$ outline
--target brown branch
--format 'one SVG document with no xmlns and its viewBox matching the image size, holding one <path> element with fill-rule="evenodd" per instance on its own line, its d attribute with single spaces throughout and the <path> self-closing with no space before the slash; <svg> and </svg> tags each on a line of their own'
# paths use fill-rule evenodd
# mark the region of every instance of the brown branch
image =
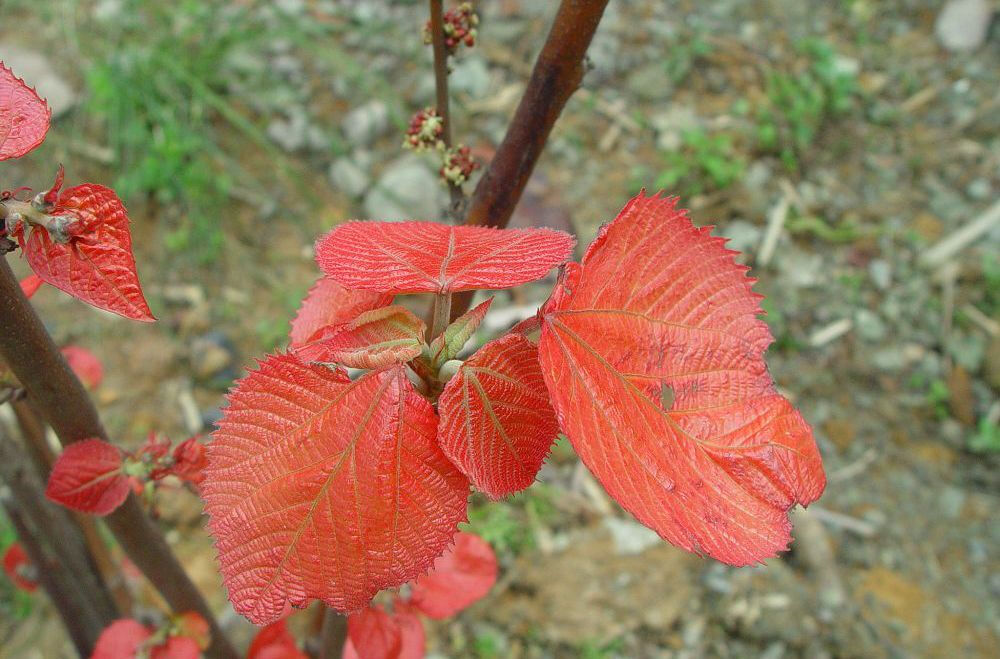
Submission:
<svg viewBox="0 0 1000 659">
<path fill-rule="evenodd" d="M 88 395 L 65 361 L 25 296 L 5 259 L 0 259 L 0 356 L 23 385 L 64 446 L 88 438 L 108 439 L 107 434 Z M 123 505 L 103 519 L 127 555 L 146 576 L 175 612 L 197 611 L 208 621 L 211 628 L 212 644 L 206 653 L 209 657 L 229 659 L 237 656 L 201 595 L 181 566 L 161 533 L 148 519 L 135 496 L 130 494 Z"/>
<path fill-rule="evenodd" d="M 320 646 L 319 659 L 340 659 L 343 655 L 343 650 L 347 637 L 347 617 L 330 608 L 326 608 L 320 637 L 321 641 Z"/>
<path fill-rule="evenodd" d="M 452 146 L 452 133 L 448 84 L 448 55 L 446 49 L 443 16 L 443 0 L 429 0 L 430 16 L 430 31 L 432 39 L 435 85 L 436 110 L 442 121 L 442 133 L 441 138 L 447 150 Z M 458 219 L 464 201 L 464 195 L 460 187 L 449 181 L 447 183 L 451 200 L 449 211 L 453 218 Z"/>
<path fill-rule="evenodd" d="M 492 160 L 473 192 L 465 224 L 504 228 L 509 221 L 554 125 L 570 97 L 579 87 L 586 69 L 584 57 L 609 0 L 562 0 L 545 43 L 537 59 L 525 91 L 505 136 Z M 452 319 L 468 310 L 472 297 L 471 292 L 455 295 L 452 313 Z"/>
<path fill-rule="evenodd" d="M 46 500 L 42 483 L 27 453 L 0 429 L 0 480 L 8 486 L 11 500 L 4 502 L 4 507 L 15 526 L 26 551 L 37 569 L 39 581 L 49 595 L 63 620 L 72 641 L 82 656 L 89 656 L 102 630 L 120 615 L 115 605 L 92 563 L 84 539 L 66 511 Z"/>
</svg>

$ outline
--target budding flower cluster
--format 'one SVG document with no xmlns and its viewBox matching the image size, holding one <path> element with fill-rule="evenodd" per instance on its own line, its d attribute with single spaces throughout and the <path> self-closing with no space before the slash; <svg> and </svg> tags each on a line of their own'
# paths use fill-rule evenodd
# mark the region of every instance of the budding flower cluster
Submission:
<svg viewBox="0 0 1000 659">
<path fill-rule="evenodd" d="M 439 172 L 441 177 L 447 182 L 459 187 L 471 176 L 472 172 L 478 168 L 479 164 L 473 160 L 469 146 L 457 146 L 449 149 L 444 153 L 443 164 Z"/>
<path fill-rule="evenodd" d="M 403 147 L 411 149 L 419 152 L 430 149 L 444 149 L 444 143 L 442 139 L 444 128 L 443 118 L 432 108 L 427 108 L 414 114 L 410 122 L 404 138 Z"/>
<path fill-rule="evenodd" d="M 448 55 L 454 55 L 461 43 L 470 48 L 475 45 L 479 20 L 478 15 L 474 12 L 471 2 L 464 2 L 455 9 L 447 11 L 443 16 L 443 28 L 445 39 L 445 48 Z M 424 29 L 424 42 L 428 44 L 432 43 L 431 25 L 429 20 Z"/>
</svg>

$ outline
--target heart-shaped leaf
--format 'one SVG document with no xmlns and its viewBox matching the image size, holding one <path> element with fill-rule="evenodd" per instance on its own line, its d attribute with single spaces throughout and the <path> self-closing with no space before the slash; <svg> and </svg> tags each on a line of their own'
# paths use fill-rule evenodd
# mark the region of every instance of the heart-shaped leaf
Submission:
<svg viewBox="0 0 1000 659">
<path fill-rule="evenodd" d="M 150 322 L 154 320 L 142 292 L 133 255 L 128 216 L 124 207 L 114 191 L 96 184 L 84 184 L 62 191 L 51 215 L 73 218 L 67 230 L 71 237 L 67 243 L 55 242 L 45 228 L 33 228 L 24 251 L 29 264 L 37 275 L 53 286 L 96 307 L 139 321 Z"/>
<path fill-rule="evenodd" d="M 468 482 L 447 459 L 435 442 L 437 417 L 430 403 L 416 392 L 399 365 L 366 373 L 352 382 L 344 372 L 305 363 L 290 355 L 271 355 L 235 387 L 208 450 L 208 464 L 201 487 L 226 586 L 235 609 L 257 624 L 266 624 L 286 615 L 289 605 L 301 607 L 316 598 L 345 613 L 365 606 L 379 589 L 400 586 L 427 570 L 449 543 L 466 512 Z"/>
<path fill-rule="evenodd" d="M 347 288 L 392 293 L 444 293 L 463 290 L 508 288 L 544 277 L 553 267 L 569 258 L 575 242 L 569 234 L 549 229 L 499 229 L 469 226 L 452 226 L 431 222 L 366 222 L 352 221 L 338 226 L 317 242 L 316 258 L 321 270 Z"/>
<path fill-rule="evenodd" d="M 32 88 L 27 85 L 0 61 L 0 160 L 20 157 L 26 154 L 43 142 L 49 126 L 51 115 L 51 110 Z"/>
<path fill-rule="evenodd" d="M 295 318 L 292 322 L 290 336 L 292 348 L 302 347 L 319 331 L 330 326 L 337 326 L 353 319 L 362 313 L 391 304 L 393 296 L 389 294 L 346 289 L 330 277 L 320 277 L 303 300 Z"/>
<path fill-rule="evenodd" d="M 127 497 L 130 490 L 128 477 L 123 470 L 122 451 L 115 446 L 100 439 L 89 439 L 72 443 L 65 447 L 54 464 L 47 484 L 46 495 L 50 500 L 77 511 L 103 516 L 115 510 Z"/>
<path fill-rule="evenodd" d="M 446 619 L 455 615 L 486 595 L 496 582 L 498 571 L 497 559 L 490 545 L 476 534 L 461 532 L 455 536 L 455 545 L 436 560 L 430 573 L 419 578 L 412 586 L 411 603 L 424 614 L 434 619 Z"/>
<path fill-rule="evenodd" d="M 787 511 L 796 503 L 806 504 L 818 498 L 826 484 L 822 464 L 808 424 L 775 388 L 762 356 L 772 339 L 766 325 L 758 317 L 760 296 L 751 291 L 752 282 L 720 238 L 710 237 L 710 229 L 696 229 L 673 200 L 641 195 L 631 200 L 591 245 L 581 266 L 568 266 L 551 302 L 544 307 L 540 352 L 542 371 L 560 424 L 584 462 L 618 503 L 673 544 L 737 566 L 760 561 L 787 547 L 791 537 Z"/>
<path fill-rule="evenodd" d="M 352 368 L 372 369 L 396 363 L 405 363 L 420 355 L 424 347 L 425 323 L 404 307 L 394 305 L 365 312 L 349 322 L 317 332 L 310 341 L 296 350 L 297 356 L 304 361 L 333 362 Z"/>
<path fill-rule="evenodd" d="M 445 387 L 439 399 L 439 442 L 444 452 L 470 479 L 475 487 L 493 498 L 500 498 L 528 487 L 533 481 L 559 430 L 539 364 L 537 347 L 522 335 L 508 334 L 485 345 L 463 364 Z"/>
</svg>

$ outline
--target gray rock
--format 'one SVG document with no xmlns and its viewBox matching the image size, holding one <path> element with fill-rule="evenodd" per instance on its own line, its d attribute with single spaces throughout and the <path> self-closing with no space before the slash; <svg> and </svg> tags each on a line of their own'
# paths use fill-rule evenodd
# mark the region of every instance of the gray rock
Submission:
<svg viewBox="0 0 1000 659">
<path fill-rule="evenodd" d="M 873 342 L 879 342 L 885 338 L 887 331 L 886 325 L 877 314 L 867 309 L 859 309 L 855 314 L 854 322 L 857 333 L 864 339 Z"/>
<path fill-rule="evenodd" d="M 875 367 L 882 371 L 889 372 L 898 372 L 906 365 L 906 358 L 901 348 L 895 346 L 891 346 L 877 351 L 872 355 L 871 360 Z"/>
<path fill-rule="evenodd" d="M 890 286 L 892 282 L 892 267 L 890 263 L 882 259 L 873 259 L 868 266 L 869 275 L 876 287 L 880 290 L 887 290 Z"/>
<path fill-rule="evenodd" d="M 370 185 L 370 178 L 351 158 L 339 158 L 332 163 L 329 172 L 331 182 L 335 188 L 352 197 L 361 197 Z"/>
<path fill-rule="evenodd" d="M 460 58 L 455 65 L 449 77 L 449 84 L 452 90 L 458 93 L 464 93 L 474 98 L 483 98 L 490 90 L 491 85 L 489 69 L 483 57 L 473 56 Z"/>
<path fill-rule="evenodd" d="M 604 525 L 611 534 L 615 547 L 616 555 L 639 555 L 649 547 L 659 544 L 660 539 L 656 532 L 631 520 L 608 517 L 604 519 Z"/>
<path fill-rule="evenodd" d="M 808 288 L 826 283 L 825 270 L 822 257 L 818 254 L 808 253 L 793 247 L 783 248 L 779 246 L 775 260 L 777 260 L 779 269 L 787 284 L 795 288 Z"/>
<path fill-rule="evenodd" d="M 643 100 L 650 101 L 663 101 L 670 95 L 671 86 L 664 63 L 660 59 L 640 66 L 629 75 L 626 83 L 628 91 Z"/>
<path fill-rule="evenodd" d="M 666 151 L 673 151 L 679 149 L 682 143 L 682 133 L 699 127 L 699 119 L 696 109 L 691 106 L 672 104 L 665 111 L 654 114 L 649 120 L 651 125 L 657 132 L 657 147 Z"/>
<path fill-rule="evenodd" d="M 350 111 L 342 120 L 341 127 L 346 140 L 353 145 L 360 146 L 367 145 L 383 134 L 387 130 L 389 123 L 389 113 L 386 104 L 378 100 L 372 100 Z"/>
<path fill-rule="evenodd" d="M 2 42 L 0 46 L 0 51 L 5 65 L 30 86 L 35 88 L 40 97 L 45 99 L 51 109 L 53 118 L 60 117 L 77 103 L 77 94 L 64 79 L 54 70 L 50 61 L 43 54 L 12 43 Z"/>
<path fill-rule="evenodd" d="M 981 46 L 987 35 L 993 9 L 989 0 L 949 0 L 938 15 L 935 26 L 935 34 L 942 45 L 948 50 L 954 52 L 970 52 Z"/>
<path fill-rule="evenodd" d="M 762 231 L 759 227 L 745 220 L 734 220 L 723 227 L 717 232 L 730 240 L 725 247 L 744 253 L 748 253 L 760 243 Z"/>
<path fill-rule="evenodd" d="M 378 181 L 365 197 L 364 207 L 368 217 L 380 220 L 399 220 L 412 219 L 435 220 L 440 218 L 447 203 L 447 192 L 428 162 L 414 154 L 409 154 L 392 162 L 384 171 Z"/>
</svg>

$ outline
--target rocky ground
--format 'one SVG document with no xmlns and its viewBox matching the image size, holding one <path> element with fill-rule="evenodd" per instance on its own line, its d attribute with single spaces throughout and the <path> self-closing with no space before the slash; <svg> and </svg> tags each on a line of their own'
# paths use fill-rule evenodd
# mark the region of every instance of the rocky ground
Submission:
<svg viewBox="0 0 1000 659">
<path fill-rule="evenodd" d="M 795 517 L 797 539 L 790 554 L 753 569 L 733 569 L 685 554 L 659 541 L 607 498 L 564 443 L 559 444 L 534 487 L 507 503 L 476 502 L 471 525 L 495 545 L 504 567 L 499 585 L 487 599 L 428 634 L 436 656 L 521 657 L 987 657 L 1000 645 L 1000 477 L 1000 220 L 1000 33 L 991 2 L 908 0 L 649 2 L 613 0 L 589 54 L 593 68 L 557 126 L 515 222 L 572 229 L 584 246 L 640 186 L 680 193 L 697 223 L 714 224 L 754 269 L 776 339 L 769 358 L 776 380 L 814 426 L 830 479 L 823 499 Z M 50 289 L 35 300 L 56 336 L 97 351 L 109 374 L 97 395 L 107 424 L 124 444 L 137 443 L 152 428 L 180 437 L 209 429 L 228 386 L 255 357 L 283 343 L 289 317 L 316 274 L 310 255 L 314 237 L 345 217 L 437 219 L 446 197 L 429 160 L 400 150 L 405 120 L 434 96 L 429 54 L 420 40 L 424 3 L 310 2 L 236 3 L 226 9 L 154 10 L 126 1 L 47 3 L 12 1 L 0 32 L 0 56 L 48 95 L 57 117 L 48 143 L 22 162 L 4 165 L 2 185 L 44 185 L 61 161 L 72 179 L 118 180 L 128 194 L 141 273 L 159 324 L 139 327 L 89 310 Z M 457 58 L 452 80 L 456 135 L 485 160 L 504 132 L 555 4 L 501 0 L 483 4 L 479 46 Z M 178 491 L 161 497 L 161 516 L 188 567 L 224 606 L 197 498 Z M 23 603 L 5 591 L 0 656 L 58 656 L 63 644 L 45 602 Z M 535 308 L 548 292 L 541 285 L 500 297 L 512 309 L 489 325 L 494 333 Z M 225 40 L 206 37 L 204 26 L 237 25 L 254 27 Z M 140 100 L 128 95 L 134 71 L 154 82 Z M 132 140 L 122 126 L 146 126 L 150 143 Z M 240 639 L 250 627 L 230 613 L 223 618 Z"/>
</svg>

